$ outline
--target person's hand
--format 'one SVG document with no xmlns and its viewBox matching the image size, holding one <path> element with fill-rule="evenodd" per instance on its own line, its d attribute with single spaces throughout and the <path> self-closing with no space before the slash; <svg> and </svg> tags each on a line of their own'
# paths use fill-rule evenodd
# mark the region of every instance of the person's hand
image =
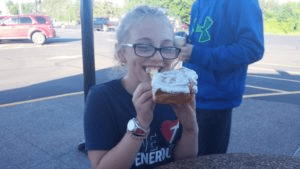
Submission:
<svg viewBox="0 0 300 169">
<path fill-rule="evenodd" d="M 192 50 L 194 46 L 195 45 L 190 44 L 186 44 L 186 45 L 181 47 L 181 51 L 179 57 L 178 55 L 179 60 L 186 61 L 190 60 L 192 52 Z"/>
<path fill-rule="evenodd" d="M 155 103 L 152 98 L 153 97 L 152 92 L 151 81 L 146 81 L 148 82 L 143 82 L 139 84 L 133 94 L 133 98 L 132 100 L 135 107 L 136 112 L 137 116 L 137 120 L 141 123 L 142 127 L 143 127 L 148 129 L 153 119 L 153 112 L 155 107 Z"/>
<path fill-rule="evenodd" d="M 183 129 L 185 129 L 189 131 L 194 131 L 198 129 L 197 123 L 196 112 L 195 96 L 194 93 L 192 97 L 193 97 L 191 102 L 190 103 L 182 104 L 171 104 L 172 107 L 178 119 L 183 127 Z"/>
</svg>

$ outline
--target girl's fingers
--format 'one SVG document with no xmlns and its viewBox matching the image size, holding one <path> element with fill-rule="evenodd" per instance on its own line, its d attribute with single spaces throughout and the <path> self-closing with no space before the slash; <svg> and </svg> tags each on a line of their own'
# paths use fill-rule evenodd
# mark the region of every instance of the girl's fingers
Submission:
<svg viewBox="0 0 300 169">
<path fill-rule="evenodd" d="M 141 83 L 134 92 L 133 95 L 133 100 L 134 102 L 138 102 L 142 104 L 151 99 L 152 99 L 152 89 L 151 84 L 146 82 L 147 83 Z"/>
<path fill-rule="evenodd" d="M 143 93 L 140 97 L 140 100 L 142 104 L 151 100 L 152 100 L 152 90 L 148 91 L 147 91 Z"/>
<path fill-rule="evenodd" d="M 133 94 L 133 96 L 138 97 L 140 97 L 145 91 L 152 90 L 151 83 L 149 82 L 143 82 L 139 84 Z"/>
</svg>

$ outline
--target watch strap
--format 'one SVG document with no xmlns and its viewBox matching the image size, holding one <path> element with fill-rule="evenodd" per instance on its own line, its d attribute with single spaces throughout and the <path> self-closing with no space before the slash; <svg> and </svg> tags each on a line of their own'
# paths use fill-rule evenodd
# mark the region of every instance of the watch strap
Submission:
<svg viewBox="0 0 300 169">
<path fill-rule="evenodd" d="M 142 127 L 140 123 L 137 119 L 138 118 L 132 118 L 134 119 L 130 119 L 134 121 L 136 127 L 137 128 L 133 131 L 126 130 L 129 132 L 135 137 L 136 137 L 143 138 L 141 139 L 147 138 L 148 135 L 150 131 L 150 129 L 146 129 Z"/>
</svg>

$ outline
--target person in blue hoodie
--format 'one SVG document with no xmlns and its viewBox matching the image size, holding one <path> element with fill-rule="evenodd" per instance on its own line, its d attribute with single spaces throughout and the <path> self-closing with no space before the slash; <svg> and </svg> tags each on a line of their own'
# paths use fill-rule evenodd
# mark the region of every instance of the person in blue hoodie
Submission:
<svg viewBox="0 0 300 169">
<path fill-rule="evenodd" d="M 263 19 L 261 9 L 257 0 L 196 0 L 192 7 L 190 19 L 189 35 L 188 40 L 190 43 L 183 47 L 180 58 L 185 60 L 184 66 L 196 71 L 198 75 L 198 92 L 196 97 L 197 117 L 199 130 L 198 147 L 198 155 L 202 155 L 226 153 L 228 147 L 230 134 L 232 110 L 240 105 L 245 88 L 245 81 L 247 74 L 248 65 L 258 61 L 263 57 L 264 49 Z"/>
</svg>

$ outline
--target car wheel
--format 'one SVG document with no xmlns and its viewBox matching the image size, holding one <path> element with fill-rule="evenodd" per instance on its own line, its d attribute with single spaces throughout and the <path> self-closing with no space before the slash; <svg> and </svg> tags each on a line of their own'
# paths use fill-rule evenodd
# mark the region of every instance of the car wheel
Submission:
<svg viewBox="0 0 300 169">
<path fill-rule="evenodd" d="M 32 39 L 32 40 L 34 44 L 41 45 L 45 43 L 46 39 L 46 38 L 42 32 L 35 32 L 34 34 L 33 32 Z"/>
</svg>

